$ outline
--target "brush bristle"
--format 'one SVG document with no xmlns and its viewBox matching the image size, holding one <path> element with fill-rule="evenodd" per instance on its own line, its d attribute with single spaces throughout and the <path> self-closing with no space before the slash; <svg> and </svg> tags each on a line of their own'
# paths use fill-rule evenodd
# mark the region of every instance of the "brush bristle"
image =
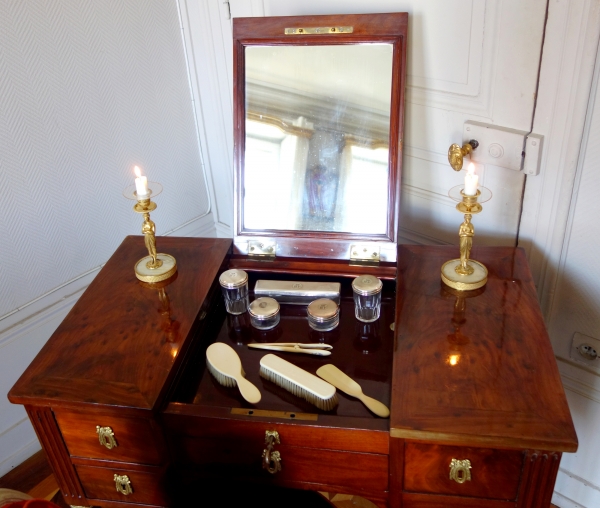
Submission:
<svg viewBox="0 0 600 508">
<path fill-rule="evenodd" d="M 210 362 L 207 357 L 207 362 L 206 362 L 208 370 L 213 376 L 217 381 L 220 384 L 226 387 L 236 387 L 238 382 L 232 377 L 222 373 L 215 368 Z"/>
<path fill-rule="evenodd" d="M 336 407 L 338 403 L 337 392 L 332 397 L 325 399 L 319 397 L 293 382 L 281 376 L 263 365 L 261 365 L 259 372 L 260 376 L 276 384 L 294 395 L 304 399 L 321 409 L 325 411 L 330 411 Z"/>
</svg>

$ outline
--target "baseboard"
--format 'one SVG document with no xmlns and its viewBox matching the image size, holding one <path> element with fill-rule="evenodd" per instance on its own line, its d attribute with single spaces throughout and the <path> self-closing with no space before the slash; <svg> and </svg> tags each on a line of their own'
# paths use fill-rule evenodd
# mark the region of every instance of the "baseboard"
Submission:
<svg viewBox="0 0 600 508">
<path fill-rule="evenodd" d="M 8 443 L 25 442 L 26 444 L 11 452 L 5 457 L 1 457 L 0 466 L 0 478 L 22 463 L 42 448 L 28 419 L 26 419 L 17 426 L 13 427 L 0 438 L 0 443 L 7 441 Z M 0 447 L 4 450 L 8 447 L 4 444 Z"/>
</svg>

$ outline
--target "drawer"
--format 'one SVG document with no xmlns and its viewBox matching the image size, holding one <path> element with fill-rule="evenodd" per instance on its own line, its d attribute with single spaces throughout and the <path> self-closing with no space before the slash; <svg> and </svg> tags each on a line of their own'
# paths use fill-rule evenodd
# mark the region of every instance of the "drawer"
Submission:
<svg viewBox="0 0 600 508">
<path fill-rule="evenodd" d="M 455 495 L 467 497 L 484 498 L 503 500 L 516 500 L 523 465 L 524 455 L 523 451 L 446 446 L 406 442 L 404 470 L 404 490 L 410 492 Z M 459 461 L 469 460 L 471 466 L 470 471 L 471 479 L 460 483 L 450 478 L 452 459 Z M 465 473 L 464 469 L 457 474 L 459 481 Z"/>
<path fill-rule="evenodd" d="M 164 471 L 160 470 L 154 471 L 144 471 L 119 468 L 107 468 L 76 465 L 76 470 L 88 499 L 115 501 L 164 506 L 168 505 L 165 493 L 166 489 Z M 121 491 L 117 490 L 117 482 L 118 480 Z M 128 492 L 126 485 L 130 487 L 131 493 L 123 493 Z M 114 479 L 116 474 L 118 478 Z"/>
<path fill-rule="evenodd" d="M 157 465 L 161 463 L 164 447 L 162 432 L 152 421 L 139 418 L 129 418 L 89 414 L 84 414 L 56 411 L 55 416 L 70 455 L 73 456 Z M 110 436 L 103 437 L 108 446 L 101 444 L 97 426 L 103 432 L 113 433 L 116 446 L 111 447 Z"/>
<path fill-rule="evenodd" d="M 351 443 L 332 439 L 330 443 L 333 449 L 327 448 L 327 442 L 318 434 L 324 429 L 312 428 L 313 440 L 310 427 L 254 422 L 243 422 L 200 418 L 194 420 L 196 424 L 181 423 L 175 426 L 172 420 L 167 425 L 167 435 L 173 460 L 177 468 L 193 469 L 203 477 L 247 479 L 257 479 L 264 482 L 289 486 L 308 483 L 324 486 L 346 487 L 356 492 L 370 492 L 382 494 L 388 490 L 389 464 L 389 454 L 373 453 L 344 450 L 344 443 L 347 448 L 353 448 Z M 263 451 L 268 448 L 265 443 L 266 431 L 278 432 L 279 443 L 271 449 L 279 453 L 281 470 L 273 474 L 263 468 Z M 369 436 L 365 435 L 365 442 L 355 443 L 353 447 L 368 447 Z"/>
</svg>

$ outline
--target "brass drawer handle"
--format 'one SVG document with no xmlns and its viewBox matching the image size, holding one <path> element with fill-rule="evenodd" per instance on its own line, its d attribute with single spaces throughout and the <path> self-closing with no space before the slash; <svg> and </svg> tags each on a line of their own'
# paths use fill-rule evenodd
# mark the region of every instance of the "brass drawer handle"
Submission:
<svg viewBox="0 0 600 508">
<path fill-rule="evenodd" d="M 273 449 L 276 444 L 280 444 L 280 438 L 277 431 L 265 431 L 265 443 L 268 447 L 263 450 L 262 459 L 262 467 L 272 474 L 274 474 L 281 471 L 281 456 L 279 451 L 274 451 Z"/>
<path fill-rule="evenodd" d="M 471 465 L 470 460 L 467 459 L 463 460 L 458 460 L 453 458 L 450 464 L 450 474 L 449 476 L 450 480 L 453 480 L 460 484 L 464 483 L 466 481 L 471 481 L 471 471 L 470 473 Z"/>
<path fill-rule="evenodd" d="M 133 493 L 133 489 L 129 477 L 126 475 L 120 475 L 114 474 L 114 478 L 116 489 L 118 492 L 124 495 L 129 495 Z"/>
<path fill-rule="evenodd" d="M 111 427 L 104 427 L 96 426 L 96 431 L 98 435 L 100 445 L 104 446 L 109 450 L 118 446 L 114 436 L 114 433 Z"/>
</svg>

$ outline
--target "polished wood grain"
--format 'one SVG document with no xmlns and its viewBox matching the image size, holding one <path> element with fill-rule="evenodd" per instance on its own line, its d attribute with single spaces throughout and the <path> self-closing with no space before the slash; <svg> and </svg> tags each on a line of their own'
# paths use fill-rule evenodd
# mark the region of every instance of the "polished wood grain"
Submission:
<svg viewBox="0 0 600 508">
<path fill-rule="evenodd" d="M 483 448 L 444 446 L 421 443 L 407 442 L 405 450 L 405 465 L 404 490 L 410 492 L 443 494 L 516 501 L 525 452 L 517 450 L 502 450 Z M 450 466 L 452 459 L 462 460 L 467 459 L 471 462 L 471 480 L 460 484 L 449 478 Z"/>
<path fill-rule="evenodd" d="M 133 462 L 158 465 L 166 461 L 167 452 L 163 439 L 162 428 L 152 420 L 137 418 L 124 418 L 110 415 L 89 414 L 63 411 L 57 410 L 55 414 L 61 433 L 69 451 L 72 456 L 86 457 L 116 461 Z M 118 446 L 109 449 L 100 444 L 96 428 L 97 424 L 101 427 L 109 426 L 112 430 Z"/>
<path fill-rule="evenodd" d="M 458 256 L 458 247 L 400 246 L 396 317 L 397 341 L 394 357 L 393 387 L 399 387 L 392 393 L 391 436 L 435 443 L 502 448 L 552 450 L 556 452 L 577 450 L 577 439 L 555 360 L 539 307 L 531 275 L 522 249 L 491 247 L 474 248 L 471 257 L 484 263 L 490 272 L 487 284 L 482 290 L 472 294 L 450 290 L 440 280 L 440 268 L 443 263 Z"/>
<path fill-rule="evenodd" d="M 120 412 L 157 409 L 191 342 L 192 335 L 203 325 L 197 318 L 212 288 L 216 288 L 216 277 L 230 250 L 231 241 L 224 239 L 162 238 L 158 240 L 158 248 L 176 257 L 179 271 L 164 289 L 170 301 L 170 307 L 166 310 L 160 299 L 157 290 L 136 280 L 133 268 L 135 262 L 146 254 L 143 237 L 127 237 L 94 280 L 10 392 L 8 397 L 13 403 L 46 405 L 63 403 L 95 407 L 118 407 Z"/>
<path fill-rule="evenodd" d="M 286 257 L 329 259 L 348 258 L 350 245 L 360 240 L 381 241 L 396 243 L 399 220 L 400 177 L 401 173 L 406 61 L 406 40 L 408 21 L 407 12 L 363 15 L 347 14 L 316 16 L 233 18 L 234 77 L 234 153 L 235 179 L 234 220 L 234 244 L 242 253 L 248 239 L 268 237 L 277 239 L 278 253 Z M 389 148 L 389 191 L 387 196 L 390 209 L 386 235 L 360 235 L 344 233 L 280 230 L 248 230 L 243 227 L 243 197 L 246 107 L 245 100 L 245 48 L 254 45 L 266 46 L 273 45 L 320 45 L 370 43 L 391 43 L 394 48 L 393 58 Z M 354 31 L 350 34 L 329 34 L 294 36 L 284 34 L 285 27 L 353 26 Z M 396 262 L 395 258 L 387 261 Z"/>
</svg>

